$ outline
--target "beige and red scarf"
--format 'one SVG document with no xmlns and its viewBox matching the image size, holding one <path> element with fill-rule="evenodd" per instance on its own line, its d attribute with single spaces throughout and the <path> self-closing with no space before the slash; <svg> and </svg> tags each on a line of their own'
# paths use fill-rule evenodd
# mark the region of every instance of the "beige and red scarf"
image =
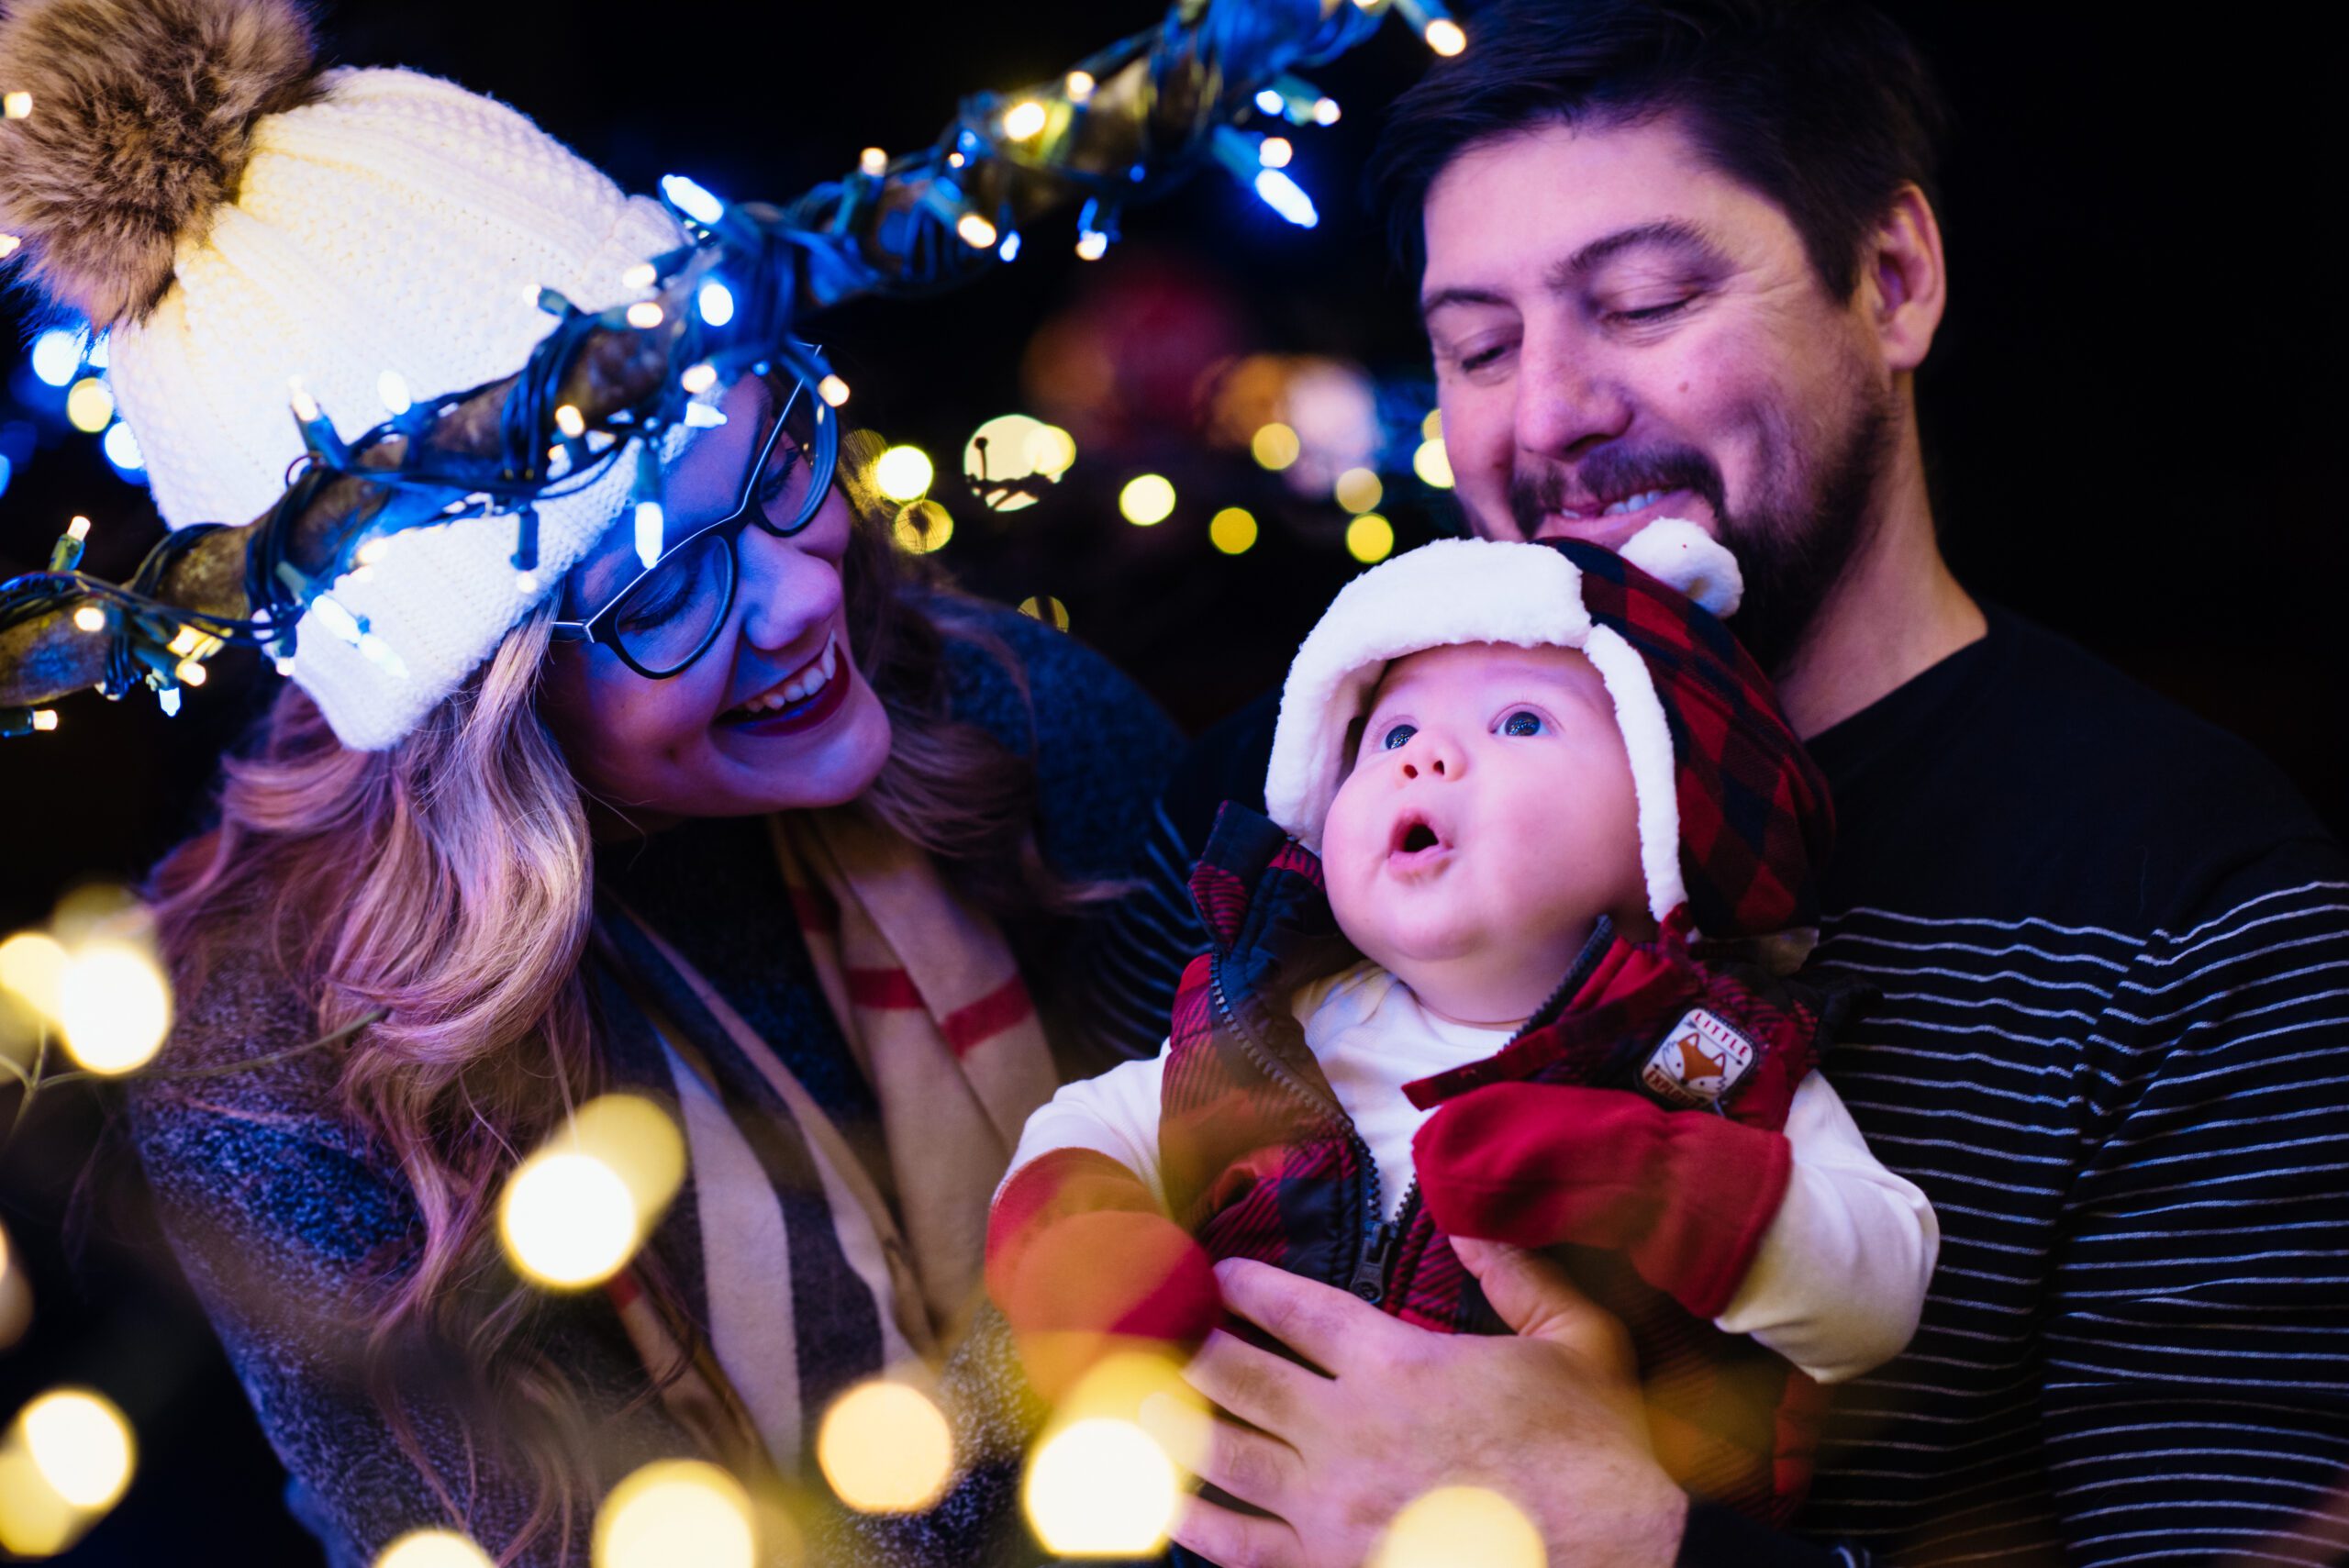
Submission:
<svg viewBox="0 0 2349 1568">
<path fill-rule="evenodd" d="M 640 1356 L 659 1373 L 685 1366 L 662 1390 L 668 1407 L 722 1460 L 763 1462 L 786 1475 L 799 1467 L 824 1403 L 852 1382 L 910 1362 L 934 1362 L 958 1338 L 980 1293 L 985 1210 L 1027 1118 L 1054 1089 L 1052 1061 L 1034 1009 L 999 928 L 947 886 L 929 855 L 854 811 L 777 815 L 771 836 L 820 987 L 880 1107 L 880 1153 L 861 1159 L 773 1050 L 674 949 L 620 907 L 606 915 L 605 946 L 631 972 L 631 991 L 662 1039 L 685 1134 L 707 1312 L 707 1335 L 664 1318 L 628 1274 L 611 1291 Z"/>
</svg>

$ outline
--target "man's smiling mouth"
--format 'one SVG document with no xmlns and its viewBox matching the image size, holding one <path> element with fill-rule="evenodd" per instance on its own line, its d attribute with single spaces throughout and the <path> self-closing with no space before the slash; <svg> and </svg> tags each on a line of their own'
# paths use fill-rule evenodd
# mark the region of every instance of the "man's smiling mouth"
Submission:
<svg viewBox="0 0 2349 1568">
<path fill-rule="evenodd" d="M 1562 506 L 1557 509 L 1557 515 L 1565 519 L 1575 521 L 1586 520 L 1593 516 L 1602 518 L 1626 515 L 1657 504 L 1674 492 L 1667 489 L 1659 488 L 1642 491 L 1605 505 L 1595 513 Z"/>
</svg>

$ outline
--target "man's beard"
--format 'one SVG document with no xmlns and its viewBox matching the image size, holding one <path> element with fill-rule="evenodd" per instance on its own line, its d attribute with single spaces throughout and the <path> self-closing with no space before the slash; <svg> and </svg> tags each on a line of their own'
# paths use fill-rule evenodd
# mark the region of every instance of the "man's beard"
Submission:
<svg viewBox="0 0 2349 1568">
<path fill-rule="evenodd" d="M 1896 423 L 1890 398 L 1872 388 L 1865 390 L 1850 423 L 1821 463 L 1796 466 L 1790 430 L 1777 429 L 1779 459 L 1758 484 L 1760 494 L 1736 514 L 1729 509 L 1720 469 L 1706 454 L 1686 445 L 1638 448 L 1610 443 L 1573 466 L 1576 493 L 1586 495 L 1685 490 L 1702 497 L 1718 521 L 1720 539 L 1738 558 L 1745 591 L 1731 628 L 1763 669 L 1776 674 L 1798 650 L 1827 597 L 1866 540 L 1869 500 L 1891 451 Z M 1543 517 L 1564 508 L 1567 470 L 1553 467 L 1515 475 L 1508 495 L 1512 515 L 1523 539 L 1533 539 Z"/>
</svg>

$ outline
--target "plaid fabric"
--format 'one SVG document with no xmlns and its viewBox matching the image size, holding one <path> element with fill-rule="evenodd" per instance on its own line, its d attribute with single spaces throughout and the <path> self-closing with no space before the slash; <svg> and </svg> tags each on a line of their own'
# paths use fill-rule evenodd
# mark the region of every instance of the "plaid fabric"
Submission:
<svg viewBox="0 0 2349 1568">
<path fill-rule="evenodd" d="M 1608 550 L 1575 540 L 1552 541 L 1583 573 L 1583 603 L 1595 620 L 1621 634 L 1648 665 L 1673 738 L 1682 862 L 1695 928 L 1709 938 L 1758 935 L 1816 923 L 1815 875 L 1831 846 L 1834 816 L 1824 779 L 1787 724 L 1764 673 L 1719 618 Z"/>
<path fill-rule="evenodd" d="M 1506 1332 L 1414 1191 L 1394 1222 L 1386 1222 L 1373 1159 L 1339 1103 L 1286 1004 L 1297 988 L 1355 960 L 1330 917 L 1318 861 L 1261 816 L 1227 803 L 1191 884 L 1213 945 L 1186 971 L 1173 1013 L 1172 1045 L 1162 1087 L 1161 1158 L 1170 1210 L 1215 1258 L 1247 1257 L 1350 1289 L 1407 1322 L 1442 1332 Z M 1754 1062 L 1718 1106 L 1721 1114 L 1772 1131 L 1782 1128 L 1794 1091 L 1845 1006 L 1755 969 L 1697 964 L 1677 924 L 1650 945 L 1620 941 L 1603 927 L 1547 1006 L 1497 1056 L 1408 1086 L 1413 1103 L 1429 1107 L 1489 1083 L 1515 1080 L 1635 1091 L 1647 1057 L 1693 1006 L 1731 1020 L 1756 1045 Z M 1641 1278 L 1620 1253 L 1564 1247 L 1558 1252 L 1582 1286 L 1627 1324 L 1639 1356 L 1659 1459 L 1691 1491 L 1769 1520 L 1787 1518 L 1807 1485 L 1817 1392 L 1809 1380 L 1750 1339 L 1724 1334 Z"/>
</svg>

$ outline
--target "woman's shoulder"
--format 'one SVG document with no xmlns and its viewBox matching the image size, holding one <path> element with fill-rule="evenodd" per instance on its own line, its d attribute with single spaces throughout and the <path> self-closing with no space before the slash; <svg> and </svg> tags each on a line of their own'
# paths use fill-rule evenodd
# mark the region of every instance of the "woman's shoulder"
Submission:
<svg viewBox="0 0 2349 1568">
<path fill-rule="evenodd" d="M 1183 737 L 1157 702 L 1098 652 L 1070 635 L 1022 613 L 975 599 L 956 598 L 941 618 L 950 649 L 948 662 L 952 710 L 956 717 L 981 727 L 1036 766 L 1038 811 L 1048 857 L 1078 875 L 1124 875 L 1146 819 L 1181 750 Z"/>
<path fill-rule="evenodd" d="M 340 1106 L 340 1051 L 322 1039 L 313 1010 L 296 984 L 262 941 L 229 940 L 215 946 L 198 970 L 181 976 L 171 1033 L 150 1069 L 125 1085 L 132 1123 L 141 1144 L 176 1137 L 193 1124 L 202 1124 L 213 1139 L 224 1122 L 268 1129 L 273 1138 L 295 1137 L 348 1158 L 367 1161 L 370 1151 Z"/>
<path fill-rule="evenodd" d="M 1104 656 L 1076 638 L 1031 616 L 984 599 L 958 595 L 931 601 L 951 651 L 947 663 L 954 717 L 980 725 L 1025 755 L 1043 743 L 1072 739 L 1087 747 L 1121 744 L 1172 752 L 1180 745 L 1179 734 L 1158 704 Z"/>
</svg>

